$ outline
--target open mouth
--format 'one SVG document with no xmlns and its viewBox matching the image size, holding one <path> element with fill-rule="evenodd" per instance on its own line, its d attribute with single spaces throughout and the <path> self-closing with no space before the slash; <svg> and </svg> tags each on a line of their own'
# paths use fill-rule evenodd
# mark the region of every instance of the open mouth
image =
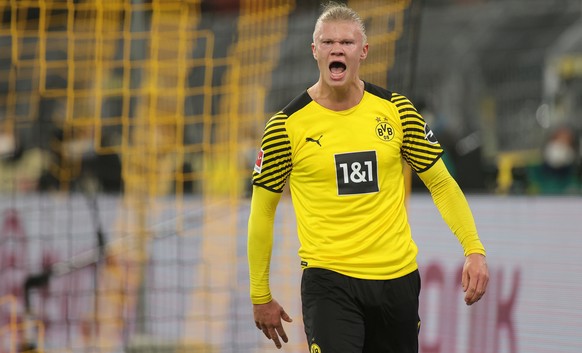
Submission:
<svg viewBox="0 0 582 353">
<path fill-rule="evenodd" d="M 347 68 L 345 64 L 342 62 L 335 61 L 330 63 L 329 68 L 332 74 L 339 74 L 343 73 L 346 69 Z"/>
</svg>

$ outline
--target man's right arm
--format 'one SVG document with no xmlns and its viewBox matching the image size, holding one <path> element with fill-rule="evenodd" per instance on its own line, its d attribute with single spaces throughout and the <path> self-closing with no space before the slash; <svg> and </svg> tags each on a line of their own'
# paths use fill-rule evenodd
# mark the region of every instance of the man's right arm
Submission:
<svg viewBox="0 0 582 353">
<path fill-rule="evenodd" d="M 268 339 L 272 340 L 277 348 L 282 348 L 281 340 L 286 343 L 288 339 L 281 321 L 292 322 L 292 320 L 278 302 L 272 298 L 269 286 L 269 276 L 270 262 L 272 250 L 274 221 L 277 205 L 281 197 L 281 193 L 272 192 L 254 185 L 248 227 L 248 256 L 250 279 L 250 295 L 253 306 L 253 313 L 256 327 L 261 330 Z"/>
<path fill-rule="evenodd" d="M 269 275 L 271 255 L 272 251 L 275 215 L 277 206 L 282 194 L 270 191 L 258 186 L 253 186 L 253 190 L 250 213 L 248 224 L 247 252 L 249 268 L 250 284 L 250 297 L 253 304 L 264 304 L 270 302 L 272 299 L 269 282 Z"/>
</svg>

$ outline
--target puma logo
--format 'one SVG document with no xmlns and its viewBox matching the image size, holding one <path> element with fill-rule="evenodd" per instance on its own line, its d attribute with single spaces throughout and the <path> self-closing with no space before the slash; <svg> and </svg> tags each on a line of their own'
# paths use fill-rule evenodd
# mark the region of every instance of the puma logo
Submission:
<svg viewBox="0 0 582 353">
<path fill-rule="evenodd" d="M 306 142 L 313 142 L 317 144 L 321 147 L 322 146 L 320 142 L 321 139 L 323 135 L 320 135 L 320 136 L 317 140 L 310 137 L 308 137 L 306 138 Z"/>
</svg>

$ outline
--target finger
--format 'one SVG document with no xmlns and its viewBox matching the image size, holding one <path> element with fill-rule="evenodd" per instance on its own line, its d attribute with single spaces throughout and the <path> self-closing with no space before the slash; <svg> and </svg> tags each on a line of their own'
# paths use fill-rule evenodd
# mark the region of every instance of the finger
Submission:
<svg viewBox="0 0 582 353">
<path fill-rule="evenodd" d="M 281 312 L 281 317 L 284 321 L 288 322 L 292 322 L 293 321 L 289 315 L 283 310 Z"/>
<path fill-rule="evenodd" d="M 469 286 L 469 287 L 466 292 L 465 299 L 466 304 L 470 305 L 473 303 L 476 296 L 476 289 L 473 287 Z"/>
<path fill-rule="evenodd" d="M 462 274 L 462 287 L 464 292 L 467 292 L 470 280 L 469 275 L 467 269 L 463 269 Z"/>
<path fill-rule="evenodd" d="M 470 305 L 480 300 L 485 293 L 486 284 L 486 280 L 479 277 L 481 276 L 474 276 L 472 279 L 466 294 L 465 300 L 468 305 Z"/>
<path fill-rule="evenodd" d="M 280 336 L 283 341 L 283 342 L 287 343 L 288 342 L 288 338 L 284 329 L 282 326 L 280 326 L 276 328 L 277 335 L 278 334 Z"/>
<path fill-rule="evenodd" d="M 265 327 L 261 329 L 264 334 L 265 335 L 267 339 L 271 339 L 271 337 L 269 333 L 269 330 Z"/>
<path fill-rule="evenodd" d="M 479 279 L 477 283 L 475 297 L 476 295 L 476 301 L 480 300 L 486 292 L 487 291 L 488 277 L 486 276 L 479 276 Z"/>
<path fill-rule="evenodd" d="M 481 295 L 485 294 L 489 280 L 489 277 L 486 275 L 482 275 L 484 276 L 480 276 L 481 279 L 478 284 L 477 291 L 481 293 Z"/>
<path fill-rule="evenodd" d="M 465 295 L 465 303 L 469 305 L 473 303 L 476 296 L 477 289 L 477 280 L 472 276 L 467 275 L 468 278 L 464 281 L 466 281 L 464 285 Z"/>
<path fill-rule="evenodd" d="M 270 337 L 273 341 L 278 349 L 280 349 L 282 346 L 281 341 L 280 343 L 279 337 L 275 329 L 273 328 L 272 327 L 269 331 Z"/>
</svg>

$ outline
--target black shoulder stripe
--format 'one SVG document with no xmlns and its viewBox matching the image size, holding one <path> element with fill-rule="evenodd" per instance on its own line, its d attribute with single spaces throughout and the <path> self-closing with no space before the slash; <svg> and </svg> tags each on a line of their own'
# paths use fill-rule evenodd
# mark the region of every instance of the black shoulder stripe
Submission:
<svg viewBox="0 0 582 353">
<path fill-rule="evenodd" d="M 290 116 L 297 111 L 301 109 L 311 102 L 312 100 L 307 91 L 304 91 L 304 92 L 292 100 L 286 107 L 282 109 L 282 113 L 283 113 L 288 117 Z"/>
<path fill-rule="evenodd" d="M 368 82 L 364 81 L 364 87 L 365 91 L 369 92 L 369 93 L 381 98 L 388 100 L 391 100 L 392 98 L 393 93 L 383 88 Z"/>
</svg>

